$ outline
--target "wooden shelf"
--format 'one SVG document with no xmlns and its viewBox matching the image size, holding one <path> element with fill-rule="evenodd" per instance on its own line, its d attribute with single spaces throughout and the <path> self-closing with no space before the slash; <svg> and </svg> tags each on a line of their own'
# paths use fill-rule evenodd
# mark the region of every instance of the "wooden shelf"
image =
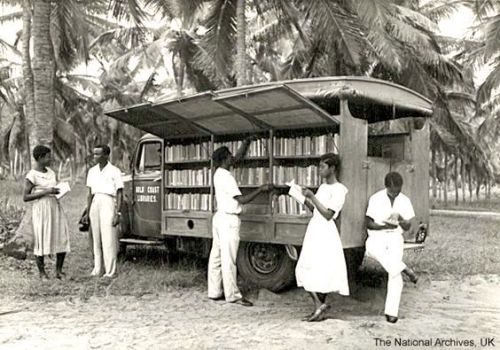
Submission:
<svg viewBox="0 0 500 350">
<path fill-rule="evenodd" d="M 290 186 L 283 184 L 273 184 L 274 188 L 279 189 L 288 189 Z M 315 189 L 319 188 L 319 185 L 315 186 L 304 186 L 310 189 Z"/>
<path fill-rule="evenodd" d="M 253 185 L 238 185 L 239 188 L 257 188 L 263 185 L 264 184 L 257 184 Z"/>
<path fill-rule="evenodd" d="M 294 155 L 286 156 L 276 155 L 278 156 L 274 156 L 273 159 L 278 160 L 319 160 L 321 157 L 321 155 Z"/>
<path fill-rule="evenodd" d="M 236 164 L 238 164 L 244 162 L 248 162 L 265 161 L 269 161 L 269 157 L 268 156 L 264 156 L 262 157 L 246 157 L 239 160 Z"/>
<path fill-rule="evenodd" d="M 190 186 L 184 185 L 169 185 L 164 187 L 166 188 L 164 189 L 209 189 L 212 187 L 209 185 L 194 185 Z"/>
<path fill-rule="evenodd" d="M 202 218 L 207 218 L 211 216 L 213 211 L 209 210 L 202 210 L 186 209 L 180 210 L 182 209 L 166 209 L 164 210 L 163 211 L 163 215 L 170 217 Z M 168 221 L 167 224 L 168 226 Z"/>
<path fill-rule="evenodd" d="M 207 159 L 203 159 L 199 160 L 194 159 L 192 160 L 187 160 L 171 161 L 165 162 L 165 165 L 171 165 L 188 164 L 209 164 L 211 160 Z"/>
</svg>

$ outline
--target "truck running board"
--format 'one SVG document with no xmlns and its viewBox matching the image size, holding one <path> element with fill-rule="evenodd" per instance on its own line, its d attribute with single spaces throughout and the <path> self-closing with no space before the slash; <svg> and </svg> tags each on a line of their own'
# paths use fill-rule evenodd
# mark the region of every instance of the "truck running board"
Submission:
<svg viewBox="0 0 500 350">
<path fill-rule="evenodd" d="M 152 246 L 159 245 L 163 245 L 164 243 L 164 241 L 160 240 L 147 240 L 137 239 L 127 238 L 123 238 L 119 240 L 121 241 L 119 242 L 127 244 L 144 245 L 148 245 Z"/>
</svg>

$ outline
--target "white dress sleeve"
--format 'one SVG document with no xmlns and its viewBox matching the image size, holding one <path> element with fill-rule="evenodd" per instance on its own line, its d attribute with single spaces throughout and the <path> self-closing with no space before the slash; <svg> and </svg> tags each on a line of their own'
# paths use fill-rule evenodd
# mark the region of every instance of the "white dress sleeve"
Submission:
<svg viewBox="0 0 500 350">
<path fill-rule="evenodd" d="M 31 170 L 26 174 L 25 178 L 30 181 L 33 185 L 36 185 L 36 175 L 33 170 Z"/>
<path fill-rule="evenodd" d="M 327 203 L 323 203 L 327 208 L 332 210 L 334 213 L 333 219 L 337 218 L 344 204 L 346 195 L 348 191 L 346 187 L 341 184 L 337 184 L 328 188 L 329 193 Z"/>
</svg>

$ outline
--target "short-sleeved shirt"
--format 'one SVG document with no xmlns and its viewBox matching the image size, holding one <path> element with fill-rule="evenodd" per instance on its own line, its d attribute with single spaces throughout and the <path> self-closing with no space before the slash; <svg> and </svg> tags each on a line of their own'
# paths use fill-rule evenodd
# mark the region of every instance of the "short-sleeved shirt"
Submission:
<svg viewBox="0 0 500 350">
<path fill-rule="evenodd" d="M 91 194 L 106 194 L 112 196 L 116 196 L 117 190 L 123 188 L 123 182 L 121 172 L 118 168 L 114 166 L 109 162 L 108 162 L 105 167 L 101 170 L 98 164 L 90 169 L 87 176 L 87 180 L 86 184 L 91 190 Z"/>
<path fill-rule="evenodd" d="M 331 209 L 334 213 L 333 219 L 337 218 L 344 204 L 346 195 L 348 191 L 347 187 L 342 184 L 338 182 L 334 184 L 322 184 L 318 189 L 315 195 L 318 200 L 328 209 Z M 319 215 L 322 219 L 323 218 L 322 214 L 318 210 L 314 209 L 313 216 Z"/>
<path fill-rule="evenodd" d="M 413 207 L 409 198 L 402 193 L 399 193 L 394 200 L 393 206 L 385 188 L 370 197 L 367 210 L 366 215 L 374 220 L 375 223 L 383 225 L 385 220 L 389 219 L 392 214 L 399 214 L 405 220 L 411 220 L 415 215 Z M 403 233 L 401 226 L 396 227 L 398 228 L 386 230 L 368 230 L 368 234 L 375 232 L 384 232 Z"/>
<path fill-rule="evenodd" d="M 39 190 L 55 187 L 57 185 L 57 181 L 55 172 L 49 168 L 45 168 L 48 170 L 45 172 L 43 172 L 32 169 L 27 173 L 25 178 L 31 182 L 35 186 L 34 191 L 35 193 Z"/>
<path fill-rule="evenodd" d="M 234 197 L 242 194 L 233 175 L 227 170 L 223 168 L 219 167 L 215 171 L 213 180 L 217 205 L 217 211 L 222 212 L 228 214 L 240 214 L 242 210 L 240 203 Z"/>
</svg>

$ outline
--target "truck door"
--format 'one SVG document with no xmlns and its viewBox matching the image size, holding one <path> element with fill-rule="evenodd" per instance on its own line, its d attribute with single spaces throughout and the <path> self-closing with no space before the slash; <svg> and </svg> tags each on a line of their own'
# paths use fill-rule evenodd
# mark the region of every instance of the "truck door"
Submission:
<svg viewBox="0 0 500 350">
<path fill-rule="evenodd" d="M 149 237 L 157 237 L 161 236 L 161 195 L 162 177 L 161 170 L 163 145 L 161 140 L 145 140 L 139 145 L 134 166 L 133 201 L 133 211 L 132 226 L 134 235 Z"/>
</svg>

